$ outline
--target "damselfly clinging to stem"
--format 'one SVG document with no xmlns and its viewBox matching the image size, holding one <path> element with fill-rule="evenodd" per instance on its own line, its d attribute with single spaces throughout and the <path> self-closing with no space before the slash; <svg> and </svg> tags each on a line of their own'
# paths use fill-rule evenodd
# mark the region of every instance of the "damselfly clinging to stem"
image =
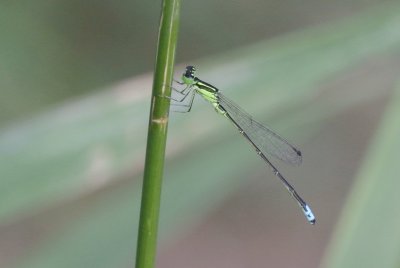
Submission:
<svg viewBox="0 0 400 268">
<path fill-rule="evenodd" d="M 181 103 L 176 105 L 184 107 L 186 110 L 180 112 L 190 112 L 195 95 L 198 94 L 213 105 L 217 113 L 221 114 L 232 122 L 236 126 L 239 131 L 249 142 L 253 146 L 257 153 L 272 170 L 276 176 L 280 179 L 286 188 L 296 201 L 301 208 L 309 223 L 315 224 L 316 220 L 310 208 L 295 190 L 293 186 L 288 182 L 273 164 L 269 160 L 266 155 L 271 155 L 289 164 L 298 165 L 302 163 L 302 156 L 300 151 L 279 135 L 256 121 L 247 113 L 234 103 L 223 95 L 217 88 L 210 84 L 203 81 L 195 76 L 195 67 L 191 66 L 187 66 L 185 72 L 182 77 L 182 82 L 177 83 L 187 86 L 182 90 L 172 89 L 183 97 L 180 99 L 171 98 L 173 101 Z"/>
</svg>

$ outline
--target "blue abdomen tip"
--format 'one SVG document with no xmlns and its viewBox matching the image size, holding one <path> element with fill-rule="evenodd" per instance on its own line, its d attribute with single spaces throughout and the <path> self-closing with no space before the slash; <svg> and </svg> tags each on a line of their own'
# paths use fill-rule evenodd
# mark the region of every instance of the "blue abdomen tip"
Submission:
<svg viewBox="0 0 400 268">
<path fill-rule="evenodd" d="M 307 219 L 310 224 L 314 225 L 316 223 L 316 219 L 312 211 L 308 205 L 306 204 L 307 205 L 303 208 L 303 212 Z"/>
</svg>

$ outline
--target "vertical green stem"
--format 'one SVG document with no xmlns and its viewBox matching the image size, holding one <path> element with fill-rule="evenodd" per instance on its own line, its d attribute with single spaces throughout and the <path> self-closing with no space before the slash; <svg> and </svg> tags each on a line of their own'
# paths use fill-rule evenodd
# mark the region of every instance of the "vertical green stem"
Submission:
<svg viewBox="0 0 400 268">
<path fill-rule="evenodd" d="M 157 53 L 152 95 L 148 134 L 147 147 L 144 174 L 140 217 L 136 259 L 136 268 L 153 268 L 156 256 L 158 223 L 162 180 L 166 141 L 168 120 L 169 106 L 169 99 L 164 97 L 171 95 L 171 90 L 170 86 L 173 78 L 173 70 L 178 33 L 179 19 L 180 0 L 163 0 L 162 7 L 159 32 Z"/>
</svg>

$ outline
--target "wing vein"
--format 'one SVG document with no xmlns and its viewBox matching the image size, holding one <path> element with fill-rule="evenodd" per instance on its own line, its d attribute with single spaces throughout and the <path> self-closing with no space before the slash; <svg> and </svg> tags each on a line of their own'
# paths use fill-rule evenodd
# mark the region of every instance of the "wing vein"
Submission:
<svg viewBox="0 0 400 268">
<path fill-rule="evenodd" d="M 232 101 L 219 92 L 218 93 L 218 97 L 219 103 L 243 130 L 260 150 L 264 153 L 275 157 L 287 163 L 294 165 L 300 165 L 302 161 L 301 151 L 292 145 L 285 139 L 270 129 L 255 120 L 251 116 Z"/>
</svg>

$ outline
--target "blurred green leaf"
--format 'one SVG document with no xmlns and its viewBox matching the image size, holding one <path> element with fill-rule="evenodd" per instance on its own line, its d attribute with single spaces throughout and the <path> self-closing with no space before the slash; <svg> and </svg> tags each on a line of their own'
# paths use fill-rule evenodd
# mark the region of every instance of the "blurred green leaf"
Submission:
<svg viewBox="0 0 400 268">
<path fill-rule="evenodd" d="M 399 267 L 400 237 L 399 227 L 400 223 L 400 212 L 398 208 L 400 201 L 400 196 L 398 192 L 400 185 L 399 175 L 400 171 L 399 159 L 400 143 L 400 85 L 391 99 L 390 105 L 384 115 L 384 119 L 366 156 L 362 167 L 358 175 L 336 231 L 326 257 L 323 267 L 344 267 Z"/>
</svg>

